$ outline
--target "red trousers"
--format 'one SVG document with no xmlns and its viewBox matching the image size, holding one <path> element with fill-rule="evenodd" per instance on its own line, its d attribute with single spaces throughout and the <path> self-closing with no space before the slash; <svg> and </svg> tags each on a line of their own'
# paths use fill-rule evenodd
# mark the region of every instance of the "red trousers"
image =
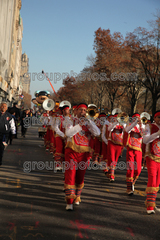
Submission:
<svg viewBox="0 0 160 240">
<path fill-rule="evenodd" d="M 54 140 L 55 142 L 54 137 L 54 133 L 52 129 L 51 128 L 49 132 L 50 146 L 50 153 L 54 153 L 55 149 L 54 148 Z"/>
<path fill-rule="evenodd" d="M 142 158 L 142 152 L 140 151 L 134 150 L 128 147 L 127 148 L 126 158 L 127 170 L 126 177 L 127 187 L 127 191 L 131 191 L 132 187 L 132 184 L 136 184 L 135 183 L 139 176 L 141 172 Z"/>
<path fill-rule="evenodd" d="M 91 135 L 90 143 L 90 147 L 92 151 L 93 152 L 94 152 L 95 146 L 95 137 L 92 137 Z"/>
<path fill-rule="evenodd" d="M 101 162 L 102 158 L 102 142 L 96 137 L 95 136 L 94 143 L 94 150 L 93 161 L 100 162 Z"/>
<path fill-rule="evenodd" d="M 108 161 L 107 156 L 107 148 L 108 144 L 107 146 L 106 143 L 102 141 L 102 151 L 103 161 Z"/>
<path fill-rule="evenodd" d="M 55 139 L 56 145 L 55 160 L 56 161 L 60 161 L 60 162 L 64 161 L 64 157 L 65 147 L 65 143 L 63 139 L 59 136 L 58 135 Z"/>
<path fill-rule="evenodd" d="M 114 179 L 114 170 L 116 167 L 118 160 L 119 157 L 121 153 L 122 149 L 123 146 L 116 144 L 112 143 L 109 139 L 107 149 L 108 165 L 109 168 L 108 175 L 109 178 Z"/>
<path fill-rule="evenodd" d="M 102 141 L 102 156 L 103 162 L 107 163 L 106 164 L 106 168 L 104 169 L 103 170 L 104 173 L 108 172 L 108 163 L 107 152 L 107 148 L 108 144 L 107 146 L 106 143 Z"/>
<path fill-rule="evenodd" d="M 147 208 L 152 207 L 153 209 L 156 205 L 156 201 L 157 193 L 159 191 L 160 179 L 160 162 L 155 162 L 155 161 L 151 159 L 150 159 L 147 155 L 146 160 L 148 175 L 148 181 L 146 191 L 147 196 L 146 203 Z"/>
<path fill-rule="evenodd" d="M 51 128 L 47 127 L 47 131 L 45 136 L 45 140 L 46 150 L 49 150 L 50 148 L 50 129 Z"/>
<path fill-rule="evenodd" d="M 65 184 L 64 186 L 65 190 L 66 200 L 68 204 L 72 204 L 74 200 L 77 201 L 81 201 L 80 198 L 81 193 L 84 185 L 84 178 L 87 166 L 88 166 L 88 162 L 87 162 L 89 155 L 90 154 L 86 152 L 84 153 L 80 153 L 76 152 L 69 148 L 66 148 L 65 151 Z"/>
</svg>

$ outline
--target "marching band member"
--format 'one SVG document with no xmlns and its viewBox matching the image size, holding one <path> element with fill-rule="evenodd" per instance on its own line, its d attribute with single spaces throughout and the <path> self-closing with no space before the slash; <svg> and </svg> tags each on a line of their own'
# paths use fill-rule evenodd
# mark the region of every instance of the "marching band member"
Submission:
<svg viewBox="0 0 160 240">
<path fill-rule="evenodd" d="M 160 110 L 158 110 L 154 115 L 154 123 L 151 124 L 146 126 L 145 135 L 144 133 L 143 140 L 144 144 L 146 144 L 146 160 L 148 175 L 148 181 L 146 191 L 147 196 L 146 201 L 147 213 L 150 214 L 155 213 L 156 207 L 156 202 L 157 192 L 159 191 L 160 177 Z"/>
<path fill-rule="evenodd" d="M 87 119 L 90 119 L 91 120 L 100 126 L 100 122 L 98 118 L 99 114 L 97 106 L 94 104 L 89 104 L 87 110 L 86 115 Z M 90 160 L 91 158 L 94 163 L 94 160 L 96 164 L 99 161 L 95 161 L 96 156 L 95 155 L 96 140 L 96 137 L 91 134 L 90 143 L 91 152 L 90 153 Z M 98 154 L 99 156 L 99 151 Z"/>
<path fill-rule="evenodd" d="M 142 112 L 140 116 L 141 120 L 141 121 L 145 126 L 146 127 L 148 123 L 149 125 L 151 123 L 150 119 L 150 115 L 146 112 Z M 142 141 L 142 164 L 141 168 L 147 169 L 146 164 L 146 158 L 145 154 L 146 150 L 146 143 L 145 145 Z"/>
<path fill-rule="evenodd" d="M 51 110 L 50 113 L 50 133 L 49 131 L 50 137 L 50 153 L 54 155 L 55 151 L 55 141 L 54 132 L 55 118 L 55 114 L 54 110 Z"/>
<path fill-rule="evenodd" d="M 46 127 L 48 121 L 47 116 L 48 116 L 47 112 L 45 112 L 41 115 L 40 119 L 41 125 L 42 123 L 42 128 L 45 129 L 46 129 L 47 125 Z M 46 132 L 43 137 L 44 139 L 44 146 L 46 146 Z"/>
<path fill-rule="evenodd" d="M 96 118 L 94 122 L 95 122 L 96 126 L 99 128 L 101 133 L 100 136 L 96 137 L 95 136 L 94 143 L 94 147 L 93 162 L 96 163 L 100 163 L 102 159 L 102 130 L 104 122 L 104 117 L 106 120 L 106 114 L 104 113 L 100 113 L 98 117 L 99 118 Z"/>
<path fill-rule="evenodd" d="M 117 163 L 119 157 L 121 153 L 123 145 L 123 135 L 124 129 L 126 125 L 125 122 L 123 125 L 118 122 L 117 119 L 118 114 L 115 114 L 112 118 L 112 123 L 109 124 L 108 129 L 109 134 L 107 151 L 108 163 L 109 170 L 107 174 L 110 180 L 110 182 L 114 181 L 115 177 L 114 173 Z"/>
<path fill-rule="evenodd" d="M 77 113 L 77 104 L 74 104 L 72 108 L 73 112 L 73 117 L 76 117 Z"/>
<path fill-rule="evenodd" d="M 69 116 L 70 110 L 68 105 L 63 105 L 65 106 L 59 108 L 61 109 L 62 113 L 63 114 L 56 118 L 54 128 L 56 134 L 55 138 L 56 144 L 55 161 L 57 164 L 56 168 L 57 170 L 61 170 L 61 166 L 59 166 L 64 160 L 64 154 L 66 138 L 65 134 L 65 130 L 64 121 L 66 116 Z"/>
<path fill-rule="evenodd" d="M 53 159 L 56 151 L 56 142 L 55 135 L 56 137 L 55 126 L 56 119 L 60 114 L 61 116 L 61 110 L 59 108 L 59 101 L 56 101 L 55 104 L 55 106 L 52 113 L 51 124 L 52 133 L 53 139 Z"/>
<path fill-rule="evenodd" d="M 45 114 L 44 112 L 42 119 L 43 123 L 43 127 L 44 125 L 47 129 L 46 133 L 44 137 L 44 142 L 46 150 L 47 151 L 49 151 L 50 147 L 50 127 L 49 123 L 50 119 L 49 115 L 49 111 L 47 110 Z"/>
<path fill-rule="evenodd" d="M 102 130 L 102 152 L 103 160 L 106 164 L 105 170 L 104 168 L 103 170 L 106 175 L 108 172 L 108 164 L 107 153 L 108 137 L 108 128 L 110 121 L 110 120 L 112 117 L 112 115 L 111 115 L 106 119 L 108 120 L 105 120 Z"/>
<path fill-rule="evenodd" d="M 138 113 L 134 113 L 132 117 L 133 122 L 128 124 L 125 129 L 125 133 L 127 133 L 126 142 L 127 151 L 126 156 L 127 170 L 126 177 L 127 187 L 127 191 L 128 195 L 132 195 L 134 191 L 134 185 L 139 176 L 141 172 L 142 156 L 142 141 L 145 125 L 141 123 L 140 115 Z"/>
<path fill-rule="evenodd" d="M 147 169 L 146 162 L 146 153 L 145 155 L 146 151 L 146 144 L 142 143 L 142 167 L 140 168 L 145 169 Z M 149 126 L 151 123 L 150 119 L 149 121 L 148 119 L 145 125 L 146 125 L 146 128 L 148 124 Z"/>
<path fill-rule="evenodd" d="M 49 150 L 50 154 L 53 154 L 54 150 L 54 137 L 52 128 L 53 114 L 54 114 L 52 110 L 50 110 L 49 113 Z"/>
<path fill-rule="evenodd" d="M 59 110 L 53 110 L 52 117 L 50 121 L 51 121 L 51 125 L 52 135 L 52 146 L 51 144 L 53 156 L 54 157 L 56 150 L 56 145 L 55 134 L 56 136 L 55 129 L 55 123 L 58 111 Z"/>
<path fill-rule="evenodd" d="M 65 152 L 65 162 L 67 167 L 65 169 L 65 184 L 64 184 L 66 199 L 67 203 L 66 210 L 73 210 L 73 203 L 77 204 L 78 205 L 81 200 L 80 198 L 83 186 L 84 186 L 84 177 L 87 166 L 87 161 L 90 154 L 90 145 L 89 145 L 91 133 L 95 136 L 99 136 L 100 135 L 100 131 L 93 121 L 89 120 L 86 119 L 86 115 L 87 105 L 84 103 L 82 103 L 77 106 L 77 117 L 79 121 L 79 124 L 76 124 L 77 118 L 76 120 L 72 119 L 66 126 L 66 130 L 67 142 Z"/>
</svg>

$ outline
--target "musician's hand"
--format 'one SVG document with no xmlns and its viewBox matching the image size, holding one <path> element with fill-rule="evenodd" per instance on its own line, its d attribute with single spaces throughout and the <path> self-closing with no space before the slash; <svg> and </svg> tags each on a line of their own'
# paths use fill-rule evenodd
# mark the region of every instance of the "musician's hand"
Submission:
<svg viewBox="0 0 160 240">
<path fill-rule="evenodd" d="M 118 123 L 118 121 L 116 117 L 112 117 L 111 120 L 112 125 L 114 123 Z"/>
<path fill-rule="evenodd" d="M 80 120 L 79 124 L 81 127 L 86 125 L 86 118 L 82 117 L 78 120 Z"/>
</svg>

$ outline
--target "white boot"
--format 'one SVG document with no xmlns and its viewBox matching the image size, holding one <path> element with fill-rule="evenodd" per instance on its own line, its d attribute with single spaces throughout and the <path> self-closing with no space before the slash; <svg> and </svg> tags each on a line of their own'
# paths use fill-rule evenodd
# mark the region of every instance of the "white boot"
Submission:
<svg viewBox="0 0 160 240">
<path fill-rule="evenodd" d="M 147 214 L 154 214 L 156 212 L 153 210 L 147 210 Z"/>
<path fill-rule="evenodd" d="M 73 208 L 73 204 L 67 204 L 66 207 L 67 212 L 69 210 L 71 210 L 72 212 Z"/>
</svg>

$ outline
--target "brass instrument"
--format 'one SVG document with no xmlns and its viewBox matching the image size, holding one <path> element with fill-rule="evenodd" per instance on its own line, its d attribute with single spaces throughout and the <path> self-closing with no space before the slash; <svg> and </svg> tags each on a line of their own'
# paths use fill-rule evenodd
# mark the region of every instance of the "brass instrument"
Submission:
<svg viewBox="0 0 160 240">
<path fill-rule="evenodd" d="M 68 101 L 65 100 L 61 102 L 60 101 L 59 108 L 66 106 L 65 105 L 69 106 L 69 109 L 71 109 L 71 103 Z"/>
<path fill-rule="evenodd" d="M 140 116 L 142 124 L 147 124 L 148 120 L 150 120 L 150 115 L 146 112 L 142 112 Z"/>
<path fill-rule="evenodd" d="M 93 104 L 89 104 L 88 107 L 86 115 L 87 117 L 94 118 L 94 119 L 98 118 L 99 114 L 97 106 Z"/>
<path fill-rule="evenodd" d="M 116 108 L 112 110 L 112 115 L 115 115 L 117 112 L 118 114 L 122 112 L 123 111 L 119 108 Z"/>
<path fill-rule="evenodd" d="M 42 106 L 44 109 L 49 111 L 53 110 L 55 106 L 55 102 L 51 99 L 47 99 L 43 102 Z"/>
<path fill-rule="evenodd" d="M 129 116 L 124 112 L 120 112 L 117 117 L 117 121 L 118 121 L 120 125 L 127 124 L 129 120 Z"/>
</svg>

